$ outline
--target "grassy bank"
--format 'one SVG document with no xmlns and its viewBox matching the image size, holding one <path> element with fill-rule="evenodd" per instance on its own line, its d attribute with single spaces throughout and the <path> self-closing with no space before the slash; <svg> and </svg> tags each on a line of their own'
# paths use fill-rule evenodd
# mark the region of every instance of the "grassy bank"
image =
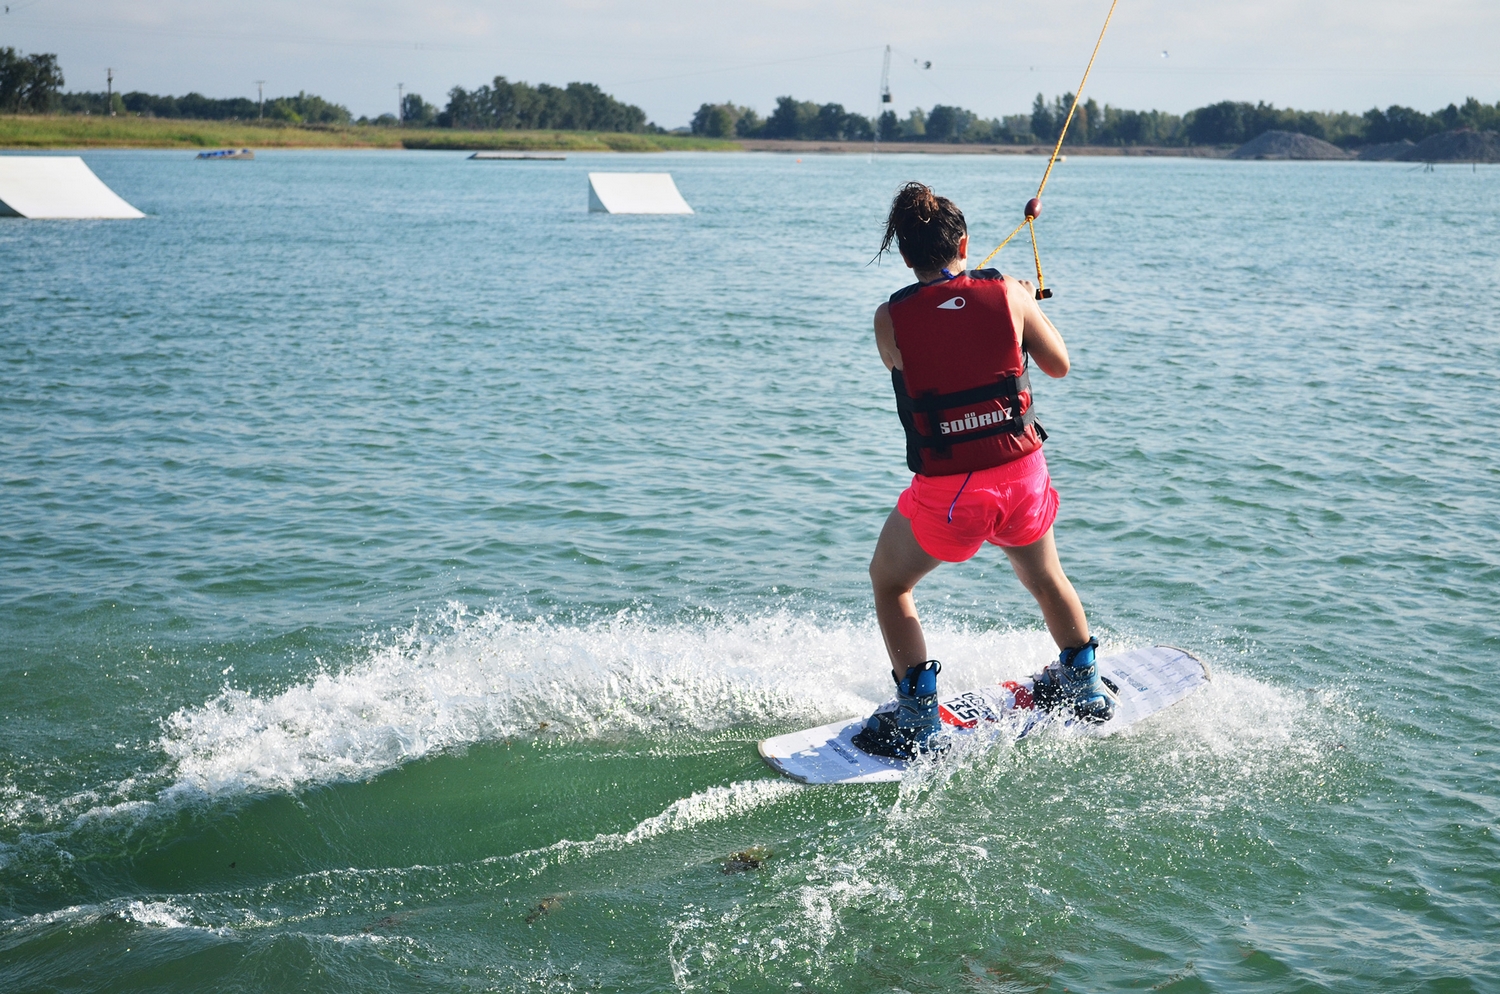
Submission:
<svg viewBox="0 0 1500 994">
<path fill-rule="evenodd" d="M 668 135 L 552 131 L 472 132 L 443 129 L 402 129 L 366 126 L 302 126 L 271 122 L 225 122 L 124 117 L 0 115 L 0 148 L 19 149 L 84 148 L 173 148 L 196 149 L 226 147 L 275 148 L 405 148 L 484 150 L 488 149 L 643 152 L 689 150 L 739 150 L 737 142 Z"/>
<path fill-rule="evenodd" d="M 1051 145 L 1032 145 L 922 142 L 881 142 L 877 150 L 882 154 L 987 155 L 1026 155 L 1048 157 L 1053 150 Z M 1069 145 L 1064 147 L 1064 155 L 1089 156 L 1178 157 L 1220 158 L 1228 156 L 1233 147 L 1207 146 L 1111 146 Z M 746 151 L 802 153 L 870 154 L 876 147 L 869 141 L 842 141 L 755 139 L 743 139 L 737 143 Z"/>
<path fill-rule="evenodd" d="M 605 132 L 536 131 L 475 132 L 438 129 L 403 132 L 400 145 L 410 149 L 586 151 L 644 152 L 669 151 L 741 151 L 740 142 L 689 136 Z"/>
</svg>

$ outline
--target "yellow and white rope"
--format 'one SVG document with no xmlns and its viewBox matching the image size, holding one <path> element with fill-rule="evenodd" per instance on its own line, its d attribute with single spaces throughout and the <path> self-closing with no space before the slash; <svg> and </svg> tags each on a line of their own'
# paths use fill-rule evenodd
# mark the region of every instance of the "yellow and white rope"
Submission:
<svg viewBox="0 0 1500 994">
<path fill-rule="evenodd" d="M 1043 296 L 1044 286 L 1042 269 L 1036 243 L 1034 222 L 1040 211 L 1040 199 L 1049 179 L 1052 169 L 1058 159 L 1068 129 L 1075 115 L 1090 74 L 1119 0 L 1112 0 L 1108 13 L 1057 139 L 1035 196 L 1027 205 L 1026 217 L 976 268 L 983 268 L 1025 227 L 1029 228 L 1037 274 L 1037 294 L 1039 300 Z"/>
</svg>

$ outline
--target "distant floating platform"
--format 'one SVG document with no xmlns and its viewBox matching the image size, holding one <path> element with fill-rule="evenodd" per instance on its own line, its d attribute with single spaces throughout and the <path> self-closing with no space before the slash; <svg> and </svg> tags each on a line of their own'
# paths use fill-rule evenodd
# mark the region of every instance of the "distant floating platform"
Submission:
<svg viewBox="0 0 1500 994">
<path fill-rule="evenodd" d="M 566 159 L 566 154 L 557 152 L 498 151 L 479 151 L 472 154 L 469 158 L 475 160 L 534 160 L 561 161 Z"/>
<path fill-rule="evenodd" d="M 690 214 L 694 213 L 676 187 L 669 173 L 589 173 L 589 211 L 616 214 Z"/>
<path fill-rule="evenodd" d="M 146 216 L 114 193 L 76 156 L 0 156 L 0 216 L 40 219 L 136 219 Z"/>
<path fill-rule="evenodd" d="M 240 149 L 227 149 L 199 152 L 195 158 L 215 160 L 223 159 L 228 160 L 253 160 L 255 156 L 253 150 L 246 148 Z"/>
</svg>

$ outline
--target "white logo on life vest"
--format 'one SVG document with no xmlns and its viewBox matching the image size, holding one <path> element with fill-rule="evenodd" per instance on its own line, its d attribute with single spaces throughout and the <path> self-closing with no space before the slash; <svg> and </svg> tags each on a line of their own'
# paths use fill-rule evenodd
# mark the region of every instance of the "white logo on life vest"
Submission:
<svg viewBox="0 0 1500 994">
<path fill-rule="evenodd" d="M 979 414 L 972 412 L 967 413 L 963 418 L 939 423 L 939 427 L 942 434 L 958 433 L 972 430 L 985 426 L 1002 423 L 1011 419 L 1013 408 L 1003 408 L 998 411 Z"/>
<path fill-rule="evenodd" d="M 937 305 L 938 309 L 947 309 L 956 310 L 964 308 L 966 304 L 965 298 L 959 296 L 949 299 L 941 304 Z"/>
</svg>

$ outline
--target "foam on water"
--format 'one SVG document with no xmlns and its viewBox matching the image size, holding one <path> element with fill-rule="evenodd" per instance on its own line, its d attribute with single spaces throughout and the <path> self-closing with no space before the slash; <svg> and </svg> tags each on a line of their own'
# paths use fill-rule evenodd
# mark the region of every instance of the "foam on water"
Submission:
<svg viewBox="0 0 1500 994">
<path fill-rule="evenodd" d="M 1143 886 L 1134 875 L 1141 860 L 1191 859 L 1197 847 L 1227 846 L 1226 858 L 1259 842 L 1265 823 L 1287 808 L 1319 809 L 1341 791 L 1348 765 L 1342 739 L 1357 734 L 1354 716 L 1338 693 L 1294 694 L 1221 668 L 1212 684 L 1186 701 L 1119 735 L 1103 739 L 1051 724 L 1018 746 L 1004 735 L 987 744 L 971 740 L 938 763 L 916 765 L 900 783 L 896 803 L 798 835 L 797 859 L 773 866 L 755 901 L 715 909 L 687 908 L 671 923 L 670 962 L 679 985 L 716 975 L 757 976 L 795 962 L 812 988 L 835 976 L 870 939 L 871 922 L 882 922 L 886 935 L 920 933 L 930 926 L 934 903 L 962 908 L 980 935 L 1007 935 L 1021 947 L 1078 919 L 1103 893 L 1132 891 Z M 1126 925 L 1117 938 L 1134 941 Z"/>
<path fill-rule="evenodd" d="M 913 768 L 894 798 L 843 807 L 840 794 L 771 777 L 700 786 L 626 828 L 444 865 L 324 869 L 247 887 L 190 894 L 143 894 L 29 917 L 15 931 L 41 941 L 56 930 L 115 920 L 146 930 L 205 929 L 233 938 L 286 931 L 365 943 L 370 923 L 405 905 L 439 909 L 479 891 L 531 903 L 540 881 L 562 893 L 581 886 L 595 904 L 629 899 L 584 885 L 626 859 L 632 867 L 689 859 L 705 844 L 725 852 L 724 826 L 749 824 L 757 811 L 773 812 L 761 828 L 799 857 L 772 861 L 757 877 L 755 901 L 722 903 L 705 887 L 661 922 L 662 957 L 679 985 L 714 976 L 756 976 L 790 968 L 810 982 L 839 976 L 874 921 L 897 931 L 923 928 L 935 900 L 961 907 L 981 931 L 1020 936 L 1064 925 L 1079 912 L 1063 895 L 1079 887 L 1037 844 L 1051 833 L 1084 824 L 1119 834 L 1112 858 L 1174 834 L 1182 824 L 1206 823 L 1205 836 L 1234 824 L 1233 810 L 1315 795 L 1329 748 L 1350 732 L 1347 706 L 1338 692 L 1288 694 L 1274 686 L 1218 667 L 1210 687 L 1152 720 L 1107 740 L 1050 726 L 1015 748 L 1004 738 Z M 136 819 L 144 809 L 190 798 L 223 801 L 373 774 L 421 756 L 501 737 L 533 734 L 542 720 L 575 737 L 645 737 L 666 743 L 747 725 L 778 729 L 860 712 L 887 696 L 888 683 L 871 663 L 881 648 L 874 627 L 782 615 L 709 623 L 653 624 L 632 616 L 573 626 L 489 614 L 448 618 L 438 630 L 409 634 L 372 648 L 355 663 L 262 696 L 234 690 L 170 717 L 161 743 L 170 758 L 167 786 L 151 804 L 97 810 Z M 972 631 L 933 625 L 932 638 L 947 660 L 946 686 L 955 690 L 1030 672 L 1051 656 L 1050 640 L 1040 631 Z M 401 940 L 421 949 L 435 940 L 426 934 Z"/>
<path fill-rule="evenodd" d="M 591 624 L 559 624 L 546 619 L 519 619 L 496 610 L 474 615 L 456 607 L 438 622 L 366 647 L 353 664 L 316 673 L 278 692 L 258 694 L 230 686 L 202 705 L 181 709 L 163 720 L 161 768 L 36 809 L 41 798 L 1 797 L 6 821 L 132 824 L 186 804 L 227 801 L 368 778 L 408 762 L 475 744 L 539 735 L 585 739 L 647 737 L 671 753 L 712 733 L 746 727 L 759 736 L 868 712 L 891 694 L 880 636 L 874 625 L 783 613 L 713 622 L 657 623 L 626 613 Z M 1318 736 L 1308 736 L 1307 702 L 1247 677 L 1221 672 L 1205 693 L 1123 737 L 1141 741 L 1145 766 L 1205 760 L 1248 777 L 1286 751 L 1324 749 Z M 976 629 L 930 624 L 930 643 L 944 658 L 944 691 L 956 691 L 1035 673 L 1056 650 L 1044 631 Z M 900 792 L 904 804 L 973 767 L 993 766 L 989 744 L 978 743 L 933 769 L 914 769 Z M 1077 737 L 1053 731 L 1033 751 L 1086 749 Z M 1128 648 L 1105 637 L 1105 652 Z M 15 855 L 0 848 L 0 864 Z"/>
<path fill-rule="evenodd" d="M 867 711 L 890 694 L 879 634 L 873 627 L 780 615 L 707 624 L 658 625 L 627 616 L 585 626 L 560 626 L 544 620 L 520 620 L 495 612 L 472 617 L 456 610 L 437 634 L 410 632 L 343 670 L 318 674 L 277 694 L 260 696 L 230 687 L 202 706 L 180 710 L 167 719 L 160 746 L 173 765 L 179 789 L 214 796 L 287 790 L 373 775 L 414 759 L 466 745 L 531 735 L 545 722 L 550 733 L 586 738 L 711 732 L 737 726 L 794 727 Z M 972 686 L 1036 669 L 1052 651 L 1043 633 L 934 631 L 946 657 L 947 687 Z"/>
</svg>

